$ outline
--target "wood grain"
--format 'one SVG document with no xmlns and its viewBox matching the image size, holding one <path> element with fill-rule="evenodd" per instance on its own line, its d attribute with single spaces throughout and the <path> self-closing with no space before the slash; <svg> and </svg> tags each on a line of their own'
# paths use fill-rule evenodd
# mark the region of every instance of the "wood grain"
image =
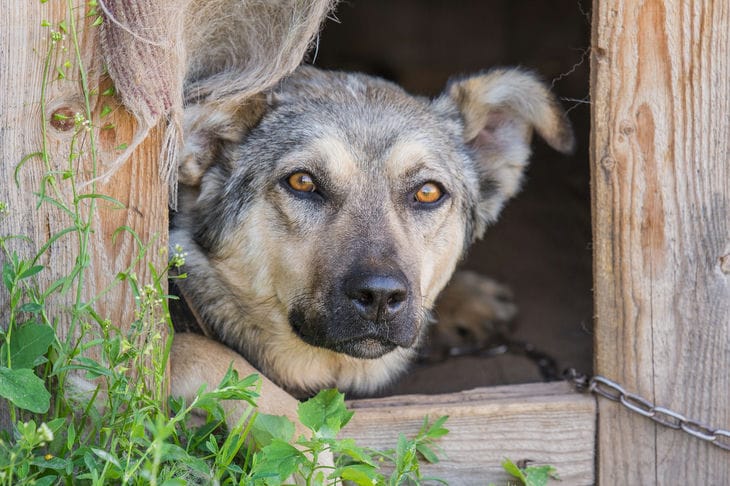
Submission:
<svg viewBox="0 0 730 486">
<path fill-rule="evenodd" d="M 406 395 L 387 398 L 353 401 L 348 404 L 356 411 L 351 423 L 344 429 L 343 434 L 354 437 L 359 444 L 383 448 L 395 447 L 399 432 L 409 436 L 415 435 L 427 414 L 432 420 L 442 415 L 449 415 L 446 426 L 451 432 L 439 440 L 445 457 L 439 464 L 424 466 L 423 474 L 444 479 L 453 485 L 504 484 L 508 477 L 499 464 L 506 458 L 516 461 L 528 458 L 538 464 L 550 464 L 556 467 L 565 485 L 588 485 L 594 483 L 595 415 L 595 402 L 590 396 L 577 394 L 564 383 L 539 384 L 534 384 L 484 388 L 444 395 Z"/>
<path fill-rule="evenodd" d="M 730 5 L 727 1 L 594 0 L 592 52 L 592 165 L 596 323 L 596 372 L 621 383 L 626 389 L 692 418 L 721 428 L 730 428 L 730 269 L 725 265 L 730 251 L 730 115 Z M 601 400 L 599 404 L 599 483 L 605 485 L 628 484 L 730 484 L 730 457 L 727 452 L 679 432 L 660 427 L 612 402 Z"/>
<path fill-rule="evenodd" d="M 16 166 L 24 156 L 41 150 L 41 88 L 44 62 L 50 46 L 50 34 L 62 21 L 71 26 L 66 2 L 18 2 L 14 0 L 0 0 L 0 27 L 2 60 L 0 64 L 0 199 L 9 205 L 9 214 L 0 221 L 0 235 L 18 234 L 30 237 L 34 243 L 15 242 L 15 248 L 22 257 L 29 257 L 54 234 L 70 225 L 71 221 L 63 212 L 46 204 L 36 211 L 37 193 L 47 170 L 40 158 L 31 158 L 19 172 L 20 187 L 16 186 L 12 176 Z M 156 251 L 167 246 L 167 189 L 156 174 L 161 135 L 157 132 L 137 150 L 132 158 L 106 182 L 98 184 L 96 192 L 113 197 L 123 203 L 125 209 L 114 209 L 111 204 L 101 201 L 96 204 L 90 248 L 92 257 L 84 279 L 83 301 L 88 301 L 113 282 L 116 275 L 132 263 L 138 252 L 137 246 L 130 234 L 122 233 L 112 242 L 112 234 L 121 226 L 132 228 L 144 243 L 155 241 L 150 252 L 134 267 L 141 284 L 149 281 L 148 263 L 152 262 L 159 268 L 166 260 Z M 70 33 L 52 49 L 50 80 L 48 84 L 46 115 L 50 121 L 56 110 L 71 114 L 83 111 L 83 99 Z M 132 117 L 110 97 L 95 95 L 92 99 L 100 156 L 99 175 L 107 171 L 120 152 L 116 147 L 132 140 L 135 127 Z M 73 11 L 78 24 L 82 54 L 89 73 L 90 88 L 98 94 L 110 86 L 110 81 L 103 75 L 97 40 L 98 27 L 91 26 L 94 17 L 85 18 L 86 1 L 77 0 Z M 54 243 L 42 262 L 49 269 L 41 273 L 41 285 L 47 285 L 70 270 L 78 253 L 78 237 L 72 232 Z M 103 296 L 96 307 L 100 314 L 123 328 L 131 323 L 135 309 L 133 297 L 127 285 L 122 283 Z M 69 144 L 73 130 L 56 129 L 50 124 L 46 127 L 53 170 L 68 169 Z M 55 294 L 50 307 L 51 317 L 60 319 L 59 329 L 63 335 L 68 329 L 68 309 L 74 298 L 72 292 L 65 295 Z M 81 182 L 92 180 L 88 132 L 79 139 L 82 157 L 74 163 Z M 0 292 L 0 322 L 7 323 L 7 295 L 3 288 Z M 70 198 L 69 184 L 61 182 L 59 186 L 64 198 Z M 101 119 L 101 110 L 107 105 L 114 111 Z M 57 66 L 66 74 L 66 79 L 58 79 Z M 41 27 L 41 20 L 49 21 L 52 27 Z M 99 129 L 106 124 L 113 124 L 115 128 Z M 92 187 L 87 185 L 80 190 L 88 193 Z M 72 67 L 63 67 L 68 60 Z M 88 201 L 81 207 L 88 208 Z"/>
</svg>

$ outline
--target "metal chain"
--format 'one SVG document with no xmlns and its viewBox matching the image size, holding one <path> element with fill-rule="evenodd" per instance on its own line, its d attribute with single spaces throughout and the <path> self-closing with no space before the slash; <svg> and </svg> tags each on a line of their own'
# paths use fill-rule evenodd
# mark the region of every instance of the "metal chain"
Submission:
<svg viewBox="0 0 730 486">
<path fill-rule="evenodd" d="M 479 347 L 451 347 L 446 354 L 435 356 L 418 356 L 421 362 L 430 364 L 442 362 L 452 358 L 469 356 L 473 357 L 488 358 L 506 354 L 517 356 L 523 356 L 534 363 L 544 382 L 560 380 L 561 376 L 555 359 L 546 353 L 541 351 L 530 343 L 510 338 L 501 333 L 494 333 L 488 340 Z"/>
<path fill-rule="evenodd" d="M 650 401 L 636 394 L 628 392 L 616 382 L 599 375 L 589 376 L 569 367 L 562 375 L 578 392 L 593 393 L 619 403 L 629 410 L 650 419 L 659 424 L 675 430 L 682 430 L 692 436 L 710 443 L 724 450 L 730 451 L 730 430 L 714 428 L 664 407 L 657 406 Z M 436 361 L 444 360 L 448 357 L 465 356 L 491 357 L 503 354 L 522 355 L 534 362 L 545 382 L 559 379 L 556 360 L 529 343 L 512 339 L 497 332 L 483 346 L 476 348 L 452 348 L 447 355 Z M 433 357 L 427 361 L 434 362 Z"/>
<path fill-rule="evenodd" d="M 730 451 L 730 430 L 714 428 L 700 422 L 687 418 L 683 415 L 661 406 L 657 406 L 648 400 L 638 395 L 628 392 L 616 382 L 599 375 L 590 377 L 571 368 L 564 373 L 564 377 L 580 392 L 586 392 L 593 393 L 619 403 L 631 411 L 648 418 L 661 425 L 677 430 L 682 430 L 688 434 L 697 438 L 708 442 L 722 449 Z"/>
</svg>

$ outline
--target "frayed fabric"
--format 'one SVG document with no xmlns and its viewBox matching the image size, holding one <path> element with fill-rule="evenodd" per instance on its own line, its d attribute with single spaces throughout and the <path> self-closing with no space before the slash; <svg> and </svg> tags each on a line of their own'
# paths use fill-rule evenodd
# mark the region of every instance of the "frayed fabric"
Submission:
<svg viewBox="0 0 730 486">
<path fill-rule="evenodd" d="M 171 205 L 176 201 L 177 159 L 183 143 L 182 112 L 186 102 L 216 99 L 245 102 L 250 97 L 265 90 L 290 73 L 300 64 L 327 15 L 333 7 L 335 0 L 98 0 L 105 19 L 101 32 L 100 41 L 105 64 L 124 105 L 136 118 L 138 126 L 133 140 L 104 176 L 110 175 L 127 160 L 135 149 L 158 123 L 167 123 L 160 161 L 160 176 L 169 183 Z"/>
</svg>

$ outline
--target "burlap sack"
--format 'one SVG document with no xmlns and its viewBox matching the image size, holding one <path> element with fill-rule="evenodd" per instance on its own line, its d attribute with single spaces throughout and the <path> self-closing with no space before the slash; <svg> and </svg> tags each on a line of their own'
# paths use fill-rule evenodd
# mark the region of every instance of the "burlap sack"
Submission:
<svg viewBox="0 0 730 486">
<path fill-rule="evenodd" d="M 182 144 L 181 120 L 184 103 L 202 98 L 219 99 L 234 97 L 242 100 L 271 86 L 298 66 L 318 32 L 321 24 L 335 0 L 98 0 L 105 17 L 100 40 L 106 66 L 124 105 L 138 119 L 138 129 L 132 142 L 117 162 L 123 163 L 154 126 L 165 119 L 167 126 L 160 167 L 161 176 L 169 182 L 172 192 L 170 201 L 175 202 L 176 172 L 176 156 Z M 198 83 L 205 78 L 205 84 Z"/>
</svg>

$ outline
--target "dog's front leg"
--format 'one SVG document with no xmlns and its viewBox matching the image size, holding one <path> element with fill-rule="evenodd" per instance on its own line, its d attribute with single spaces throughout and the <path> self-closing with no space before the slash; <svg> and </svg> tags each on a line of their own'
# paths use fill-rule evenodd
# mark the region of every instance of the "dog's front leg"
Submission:
<svg viewBox="0 0 730 486">
<path fill-rule="evenodd" d="M 305 433 L 306 429 L 301 425 L 297 417 L 298 401 L 288 393 L 262 375 L 239 354 L 224 345 L 203 336 L 192 333 L 177 333 L 174 338 L 170 357 L 172 383 L 171 390 L 172 396 L 182 397 L 190 404 L 200 387 L 205 384 L 207 390 L 212 390 L 220 383 L 231 365 L 242 378 L 256 372 L 261 376 L 262 382 L 258 408 L 263 413 L 285 416 L 295 424 L 295 438 Z M 250 404 L 237 400 L 225 400 L 221 402 L 227 417 L 227 426 L 234 426 Z"/>
<path fill-rule="evenodd" d="M 257 403 L 259 411 L 272 415 L 285 416 L 295 424 L 295 439 L 303 435 L 308 438 L 311 434 L 300 422 L 297 415 L 298 401 L 284 390 L 262 375 L 239 354 L 227 347 L 206 337 L 192 333 L 179 333 L 174 336 L 170 359 L 172 384 L 171 389 L 172 396 L 183 397 L 188 404 L 193 400 L 201 385 L 205 384 L 208 390 L 214 389 L 222 380 L 231 364 L 241 377 L 256 373 L 260 375 L 262 380 L 260 395 Z M 236 400 L 223 400 L 222 405 L 226 413 L 226 422 L 229 428 L 233 427 L 250 405 L 248 403 Z M 334 468 L 334 460 L 331 453 L 327 452 L 320 455 L 318 462 L 322 466 Z M 304 484 L 301 477 L 289 478 L 296 484 Z"/>
<path fill-rule="evenodd" d="M 428 343 L 424 353 L 427 358 L 436 361 L 440 361 L 455 352 L 459 354 L 480 350 L 493 337 L 500 334 L 509 334 L 513 328 L 513 320 L 517 313 L 517 307 L 513 299 L 513 295 L 508 286 L 473 271 L 457 271 L 436 302 L 435 313 L 438 323 L 430 328 Z"/>
</svg>

